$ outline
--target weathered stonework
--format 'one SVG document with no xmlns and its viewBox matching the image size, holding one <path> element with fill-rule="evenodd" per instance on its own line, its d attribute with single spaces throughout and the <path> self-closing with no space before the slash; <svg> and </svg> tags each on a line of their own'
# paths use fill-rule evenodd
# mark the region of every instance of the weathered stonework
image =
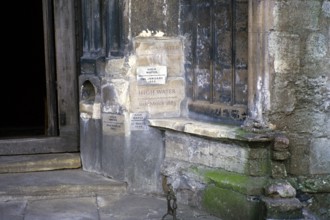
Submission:
<svg viewBox="0 0 330 220">
<path fill-rule="evenodd" d="M 186 1 L 140 0 L 124 1 L 123 15 L 123 40 L 122 57 L 109 57 L 102 63 L 103 59 L 82 66 L 82 73 L 91 83 L 90 91 L 95 89 L 93 99 L 81 103 L 82 157 L 85 169 L 127 181 L 131 192 L 161 192 L 161 175 L 167 176 L 177 193 L 178 201 L 205 209 L 222 217 L 230 219 L 298 218 L 302 218 L 301 203 L 292 195 L 286 200 L 268 197 L 261 201 L 266 182 L 290 177 L 320 175 L 316 181 L 294 179 L 291 184 L 295 187 L 324 199 L 323 194 L 329 194 L 329 189 L 322 184 L 330 174 L 329 136 L 330 86 L 329 82 L 330 54 L 329 0 L 288 0 L 238 1 L 241 9 L 248 5 L 249 10 L 237 15 L 237 29 L 249 32 L 249 38 L 238 32 L 236 36 L 242 40 L 236 46 L 242 49 L 236 52 L 239 67 L 236 71 L 237 100 L 248 105 L 242 107 L 247 114 L 246 129 L 213 123 L 202 117 L 193 122 L 189 103 L 197 98 L 209 99 L 209 85 L 210 52 L 204 48 L 193 49 L 192 45 L 200 47 L 210 44 L 209 23 L 204 24 L 203 29 L 196 29 L 206 45 L 193 38 L 193 20 L 191 5 Z M 219 49 L 219 62 L 230 63 L 231 43 L 231 31 L 226 31 L 220 37 L 225 43 Z M 222 77 L 215 78 L 214 87 L 224 85 L 231 80 L 229 67 L 224 69 Z M 157 78 L 140 83 L 147 73 L 155 73 Z M 225 111 L 222 107 L 210 109 L 214 116 Z M 322 202 L 314 200 L 315 210 L 322 210 Z M 260 213 L 261 203 L 268 212 L 264 215 Z M 208 19 L 209 13 L 199 13 L 204 16 Z M 216 1 L 227 5 L 230 1 Z M 248 98 L 241 98 L 248 92 Z"/>
<path fill-rule="evenodd" d="M 329 17 L 330 17 L 330 2 L 329 0 L 325 0 L 322 5 L 322 11 L 324 14 L 324 16 Z"/>
<path fill-rule="evenodd" d="M 295 34 L 286 33 L 278 32 L 271 32 L 269 36 L 269 47 L 270 55 L 274 57 L 274 66 L 275 72 L 280 74 L 294 72 L 299 72 L 300 66 L 300 39 L 299 35 Z"/>
<path fill-rule="evenodd" d="M 275 199 L 271 198 L 264 198 L 263 200 L 264 204 L 264 208 L 263 209 L 266 214 L 264 215 L 269 219 L 300 219 L 304 218 L 302 211 L 302 205 L 299 200 L 295 198 L 285 199 L 279 198 Z"/>
<path fill-rule="evenodd" d="M 276 161 L 272 161 L 271 164 L 271 176 L 274 178 L 283 178 L 287 177 L 287 172 L 285 164 L 281 162 Z"/>
<path fill-rule="evenodd" d="M 312 33 L 308 36 L 306 44 L 307 46 L 307 56 L 311 57 L 310 58 L 318 60 L 323 58 L 326 56 L 327 52 L 327 45 L 326 38 L 323 34 L 319 33 Z"/>
<path fill-rule="evenodd" d="M 134 0 L 130 2 L 130 8 L 129 8 L 131 15 L 131 22 L 130 26 L 131 30 L 133 36 L 137 36 L 143 31 L 149 30 L 150 31 L 160 31 L 164 32 L 168 36 L 176 36 L 178 31 L 178 13 L 179 1 L 162 1 L 138 0 Z"/>
<path fill-rule="evenodd" d="M 310 173 L 313 174 L 326 174 L 330 173 L 330 163 L 329 159 L 330 155 L 330 150 L 329 139 L 325 138 L 316 138 L 312 140 L 311 145 L 311 150 L 310 165 L 311 163 L 310 169 Z"/>
<path fill-rule="evenodd" d="M 274 0 L 273 15 L 274 19 L 271 26 L 271 32 L 269 39 L 269 54 L 273 60 L 269 68 L 273 69 L 271 81 L 272 86 L 271 91 L 272 103 L 269 116 L 270 121 L 275 124 L 276 128 L 285 132 L 290 141 L 288 147 L 291 157 L 285 162 L 286 167 L 274 161 L 272 163 L 272 176 L 285 177 L 287 172 L 287 176 L 296 175 L 312 175 L 316 179 L 320 178 L 325 184 L 329 174 L 329 149 L 330 138 L 329 133 L 329 110 L 330 90 L 329 77 L 330 61 L 329 8 L 330 2 L 326 0 L 312 1 L 302 0 L 282 1 Z M 316 199 L 309 206 L 311 210 L 323 218 L 330 215 L 330 211 L 326 208 L 322 212 L 320 207 L 325 207 L 328 203 L 325 198 L 321 202 Z M 296 188 L 300 188 L 304 193 L 310 190 L 300 186 L 305 185 L 298 181 Z M 285 158 L 285 155 L 279 155 L 275 153 L 277 159 Z M 280 65 L 283 57 L 285 65 Z M 318 177 L 318 173 L 325 176 Z M 316 191 L 322 191 L 325 189 L 317 189 Z M 290 37 L 292 41 L 289 47 Z M 282 148 L 276 148 L 277 152 Z"/>
<path fill-rule="evenodd" d="M 145 38 L 141 37 L 135 39 L 134 43 L 136 59 L 136 66 L 167 66 L 168 77 L 174 77 L 183 76 L 184 71 L 183 70 L 183 51 L 182 40 L 178 38 Z"/>
<path fill-rule="evenodd" d="M 319 17 L 321 5 L 321 1 L 313 0 L 296 0 L 282 1 L 276 0 L 274 10 L 273 12 L 275 28 L 281 30 L 285 31 L 290 30 L 296 31 L 301 27 L 308 30 L 317 30 L 319 26 Z"/>
</svg>

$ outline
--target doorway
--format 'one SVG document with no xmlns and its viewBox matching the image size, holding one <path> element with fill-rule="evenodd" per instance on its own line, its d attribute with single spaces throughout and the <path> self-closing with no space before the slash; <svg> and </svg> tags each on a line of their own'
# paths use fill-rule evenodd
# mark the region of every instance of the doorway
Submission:
<svg viewBox="0 0 330 220">
<path fill-rule="evenodd" d="M 8 8 L 15 8 L 15 20 L 20 21 L 14 24 L 13 20 L 2 18 L 3 23 L 2 27 L 5 32 L 5 44 L 11 48 L 6 50 L 3 62 L 9 71 L 3 72 L 2 85 L 0 88 L 3 100 L 1 111 L 2 119 L 0 125 L 0 138 L 24 137 L 31 136 L 41 136 L 45 135 L 47 123 L 46 104 L 47 103 L 44 46 L 43 16 L 42 11 L 42 0 L 37 1 L 25 1 L 19 2 L 19 8 L 16 1 L 11 1 L 7 3 L 12 5 Z"/>
<path fill-rule="evenodd" d="M 1 96 L 0 147 L 0 155 L 35 154 L 44 153 L 75 152 L 79 151 L 79 127 L 78 104 L 78 80 L 81 42 L 80 38 L 80 0 L 36 0 L 35 1 L 9 2 L 8 8 L 15 8 L 15 12 L 9 17 L 3 13 L 1 18 L 3 34 L 3 68 L 0 88 Z"/>
</svg>

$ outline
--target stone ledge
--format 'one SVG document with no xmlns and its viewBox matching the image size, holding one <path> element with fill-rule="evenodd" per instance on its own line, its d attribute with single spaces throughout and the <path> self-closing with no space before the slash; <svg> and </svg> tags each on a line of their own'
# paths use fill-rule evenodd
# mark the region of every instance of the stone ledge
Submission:
<svg viewBox="0 0 330 220">
<path fill-rule="evenodd" d="M 266 142 L 271 141 L 275 138 L 272 135 L 266 134 L 255 133 L 249 132 L 238 126 L 233 125 L 217 124 L 207 123 L 185 118 L 169 118 L 165 119 L 148 119 L 149 126 L 156 127 L 162 129 L 167 129 L 186 133 L 195 135 L 218 139 L 228 139 L 240 141 L 255 142 Z"/>
</svg>

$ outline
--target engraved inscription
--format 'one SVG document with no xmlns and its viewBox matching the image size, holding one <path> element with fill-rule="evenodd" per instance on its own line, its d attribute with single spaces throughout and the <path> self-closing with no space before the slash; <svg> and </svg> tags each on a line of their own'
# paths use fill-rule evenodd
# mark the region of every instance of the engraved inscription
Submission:
<svg viewBox="0 0 330 220">
<path fill-rule="evenodd" d="M 184 84 L 183 79 L 177 79 L 173 80 L 169 79 L 166 85 L 134 86 L 132 82 L 131 90 L 130 95 L 131 93 L 132 109 L 137 112 L 147 112 L 152 115 L 161 113 L 164 114 L 170 113 L 176 115 L 180 115 L 180 105 L 184 97 Z"/>
<path fill-rule="evenodd" d="M 149 126 L 148 126 L 146 121 L 147 117 L 147 113 L 143 112 L 145 113 L 131 113 L 130 116 L 131 126 L 131 130 L 148 130 Z"/>
<path fill-rule="evenodd" d="M 102 124 L 103 132 L 106 134 L 113 134 L 124 133 L 124 117 L 125 116 L 116 114 L 108 113 L 103 113 Z"/>
<path fill-rule="evenodd" d="M 157 54 L 161 52 L 168 54 L 181 54 L 182 52 L 182 44 L 180 40 L 176 40 L 172 39 L 174 40 L 145 40 L 137 41 L 135 45 L 136 49 L 136 53 L 138 56 L 141 55 L 150 55 Z"/>
</svg>

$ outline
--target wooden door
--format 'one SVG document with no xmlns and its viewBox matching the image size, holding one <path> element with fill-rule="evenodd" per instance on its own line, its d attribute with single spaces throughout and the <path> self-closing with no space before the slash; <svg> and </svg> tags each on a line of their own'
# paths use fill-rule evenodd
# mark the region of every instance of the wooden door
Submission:
<svg viewBox="0 0 330 220">
<path fill-rule="evenodd" d="M 78 0 L 38 0 L 42 2 L 43 20 L 44 42 L 45 73 L 46 87 L 45 110 L 45 130 L 43 135 L 23 137 L 15 137 L 0 139 L 0 155 L 34 154 L 41 153 L 64 152 L 75 152 L 79 150 L 79 131 L 77 73 L 80 54 L 77 53 L 79 46 L 78 38 L 79 26 L 79 17 L 77 11 Z M 20 40 L 24 40 L 24 35 L 22 35 Z M 34 34 L 27 32 L 23 34 Z"/>
</svg>

